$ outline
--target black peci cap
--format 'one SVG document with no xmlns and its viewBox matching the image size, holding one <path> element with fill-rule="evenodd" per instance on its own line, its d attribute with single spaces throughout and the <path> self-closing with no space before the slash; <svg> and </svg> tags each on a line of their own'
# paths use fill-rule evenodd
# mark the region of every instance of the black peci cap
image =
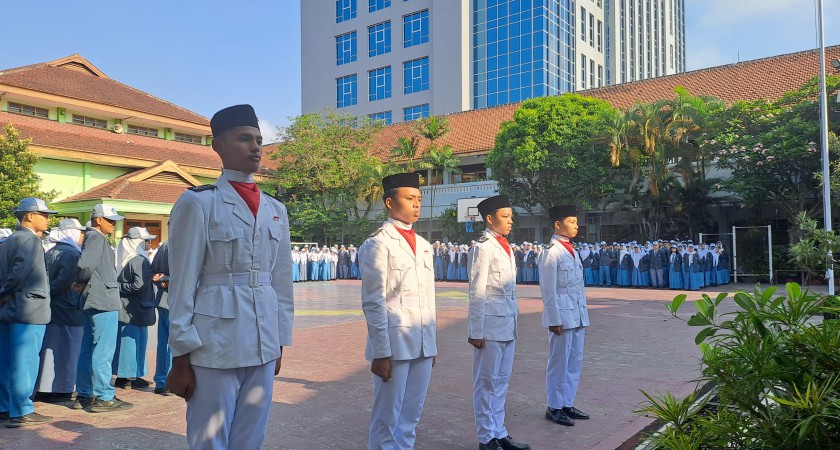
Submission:
<svg viewBox="0 0 840 450">
<path fill-rule="evenodd" d="M 390 190 L 403 187 L 420 188 L 420 173 L 401 173 L 388 176 L 382 179 L 383 192 L 386 193 Z"/>
<path fill-rule="evenodd" d="M 577 214 L 575 205 L 560 205 L 549 209 L 549 218 L 552 223 L 559 220 L 562 220 L 568 217 L 576 216 Z"/>
<path fill-rule="evenodd" d="M 240 126 L 247 126 L 259 128 L 259 123 L 252 105 L 243 104 L 228 107 L 221 110 L 214 114 L 210 122 L 212 132 L 214 137 L 218 137 L 225 131 L 232 128 Z"/>
<path fill-rule="evenodd" d="M 497 210 L 503 208 L 507 208 L 511 207 L 511 205 L 508 197 L 504 195 L 498 195 L 496 196 L 490 197 L 480 202 L 477 207 L 482 218 L 483 218 Z"/>
</svg>

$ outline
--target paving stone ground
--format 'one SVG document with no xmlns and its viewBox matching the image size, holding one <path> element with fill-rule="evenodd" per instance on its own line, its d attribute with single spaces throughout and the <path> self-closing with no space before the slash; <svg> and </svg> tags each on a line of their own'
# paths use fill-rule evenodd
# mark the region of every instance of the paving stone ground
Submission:
<svg viewBox="0 0 840 450">
<path fill-rule="evenodd" d="M 508 431 L 518 440 L 531 443 L 534 449 L 613 449 L 651 422 L 633 412 L 644 399 L 640 391 L 669 390 L 680 397 L 692 391 L 699 373 L 699 353 L 692 339 L 698 331 L 671 317 L 662 305 L 679 292 L 666 290 L 593 288 L 587 290 L 592 325 L 587 329 L 583 373 L 576 405 L 593 417 L 568 428 L 544 420 L 547 331 L 540 326 L 542 304 L 537 286 L 519 286 L 520 314 L 516 359 L 506 406 Z M 265 449 L 367 449 L 367 430 L 372 394 L 371 374 L 363 356 L 366 331 L 360 307 L 359 281 L 299 283 L 295 285 L 296 309 L 294 345 L 285 350 L 281 374 L 276 378 L 271 416 Z M 185 403 L 181 398 L 156 396 L 150 390 L 117 391 L 118 397 L 134 403 L 136 408 L 118 413 L 95 414 L 69 409 L 69 405 L 36 404 L 36 411 L 56 418 L 51 424 L 22 429 L 0 428 L 0 449 L 29 450 L 75 448 L 106 449 L 185 449 Z M 437 284 L 438 356 L 417 438 L 417 449 L 477 449 L 471 401 L 471 348 L 466 342 L 466 284 L 443 282 Z M 150 329 L 149 374 L 154 373 L 154 329 Z M 688 299 L 699 299 L 700 293 L 693 292 Z"/>
</svg>

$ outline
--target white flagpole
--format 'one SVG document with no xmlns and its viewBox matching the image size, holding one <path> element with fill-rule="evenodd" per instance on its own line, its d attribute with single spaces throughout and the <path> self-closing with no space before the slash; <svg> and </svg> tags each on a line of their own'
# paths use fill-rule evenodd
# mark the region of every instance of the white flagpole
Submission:
<svg viewBox="0 0 840 450">
<path fill-rule="evenodd" d="M 827 99 L 825 50 L 823 21 L 824 19 L 823 4 L 822 0 L 818 0 L 818 26 L 820 61 L 820 71 L 821 93 L 820 102 L 822 167 L 823 179 L 824 226 L 827 232 L 832 230 L 830 189 L 829 155 L 828 138 L 828 118 Z M 828 291 L 829 296 L 835 294 L 833 267 L 832 260 L 834 258 L 830 249 L 827 255 L 829 263 L 827 271 Z"/>
</svg>

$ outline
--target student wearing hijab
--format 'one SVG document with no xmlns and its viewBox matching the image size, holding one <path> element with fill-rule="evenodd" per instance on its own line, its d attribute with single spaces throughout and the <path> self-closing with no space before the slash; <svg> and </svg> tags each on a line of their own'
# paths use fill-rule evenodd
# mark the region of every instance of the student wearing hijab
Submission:
<svg viewBox="0 0 840 450">
<path fill-rule="evenodd" d="M 170 278 L 169 259 L 169 247 L 168 242 L 164 242 L 159 247 L 156 255 L 151 264 L 151 269 L 153 274 L 152 281 L 157 288 L 155 295 L 155 307 L 158 316 L 157 337 L 156 366 L 154 377 L 155 388 L 153 393 L 167 396 L 171 394 L 166 385 L 166 380 L 172 365 L 172 352 L 169 343 L 169 334 L 170 320 L 168 296 L 168 291 Z M 170 227 L 169 233 L 171 237 L 173 231 Z"/>
<path fill-rule="evenodd" d="M 141 227 L 133 227 L 122 238 L 117 248 L 116 259 L 118 274 L 117 278 L 120 288 L 120 300 L 118 338 L 113 364 L 113 372 L 116 377 L 115 387 L 126 389 L 150 387 L 151 383 L 141 377 L 147 374 L 146 359 L 146 350 L 148 339 L 148 327 L 155 324 L 154 295 L 151 266 L 146 250 L 146 243 L 157 237 Z"/>
<path fill-rule="evenodd" d="M 669 276 L 668 278 L 669 288 L 673 290 L 683 288 L 682 267 L 682 255 L 680 255 L 676 246 L 671 246 L 671 252 L 668 258 L 668 264 Z"/>
<path fill-rule="evenodd" d="M 46 330 L 40 355 L 40 369 L 36 400 L 53 403 L 72 401 L 71 395 L 75 390 L 77 367 L 83 334 L 84 314 L 79 307 L 80 294 L 71 288 L 74 272 L 81 254 L 81 246 L 84 228 L 77 219 L 69 218 L 60 221 L 50 234 L 55 246 L 46 252 L 45 259 L 50 282 L 50 300 L 51 318 Z"/>
<path fill-rule="evenodd" d="M 639 246 L 634 244 L 631 256 L 632 262 L 633 264 L 631 276 L 631 285 L 636 288 L 642 287 L 643 283 L 642 272 L 641 274 L 640 265 L 643 255 Z"/>
<path fill-rule="evenodd" d="M 581 249 L 579 252 L 580 257 L 581 257 L 584 276 L 584 282 L 585 286 L 593 286 L 593 275 L 591 266 L 592 262 L 591 254 L 592 252 L 590 247 L 585 243 L 581 245 Z"/>
<path fill-rule="evenodd" d="M 619 270 L 618 275 L 619 285 L 623 287 L 627 287 L 631 286 L 631 276 L 633 267 L 633 263 L 631 254 L 628 250 L 628 245 L 621 245 L 619 256 Z"/>
<path fill-rule="evenodd" d="M 294 246 L 291 252 L 292 262 L 292 282 L 300 282 L 299 260 L 300 262 L 300 251 L 298 246 Z"/>
</svg>

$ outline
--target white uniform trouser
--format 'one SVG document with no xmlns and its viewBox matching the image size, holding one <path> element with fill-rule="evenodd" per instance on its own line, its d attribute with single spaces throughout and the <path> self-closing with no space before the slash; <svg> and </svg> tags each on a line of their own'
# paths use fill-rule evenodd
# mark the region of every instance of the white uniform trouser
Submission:
<svg viewBox="0 0 840 450">
<path fill-rule="evenodd" d="M 494 438 L 506 438 L 509 434 L 504 426 L 505 412 L 504 406 L 514 359 L 515 347 L 515 340 L 505 342 L 485 340 L 484 348 L 480 349 L 474 349 L 473 372 L 473 401 L 478 441 L 484 445 Z"/>
<path fill-rule="evenodd" d="M 413 449 L 416 437 L 416 428 L 420 420 L 432 369 L 432 357 L 422 357 L 412 360 L 391 360 L 391 379 L 386 383 L 378 376 L 373 374 L 374 398 L 369 435 L 369 449 L 374 450 Z"/>
<path fill-rule="evenodd" d="M 559 336 L 549 330 L 549 355 L 546 374 L 547 400 L 548 407 L 555 409 L 574 406 L 575 399 L 580 379 L 582 367 L 584 343 L 585 327 L 570 329 L 564 329 Z"/>
<path fill-rule="evenodd" d="M 187 440 L 191 450 L 201 449 L 206 450 L 238 449 L 249 450 L 262 448 L 266 432 L 272 398 L 275 361 L 259 366 L 229 369 L 216 369 L 193 366 L 196 382 L 195 390 L 187 405 Z"/>
</svg>

